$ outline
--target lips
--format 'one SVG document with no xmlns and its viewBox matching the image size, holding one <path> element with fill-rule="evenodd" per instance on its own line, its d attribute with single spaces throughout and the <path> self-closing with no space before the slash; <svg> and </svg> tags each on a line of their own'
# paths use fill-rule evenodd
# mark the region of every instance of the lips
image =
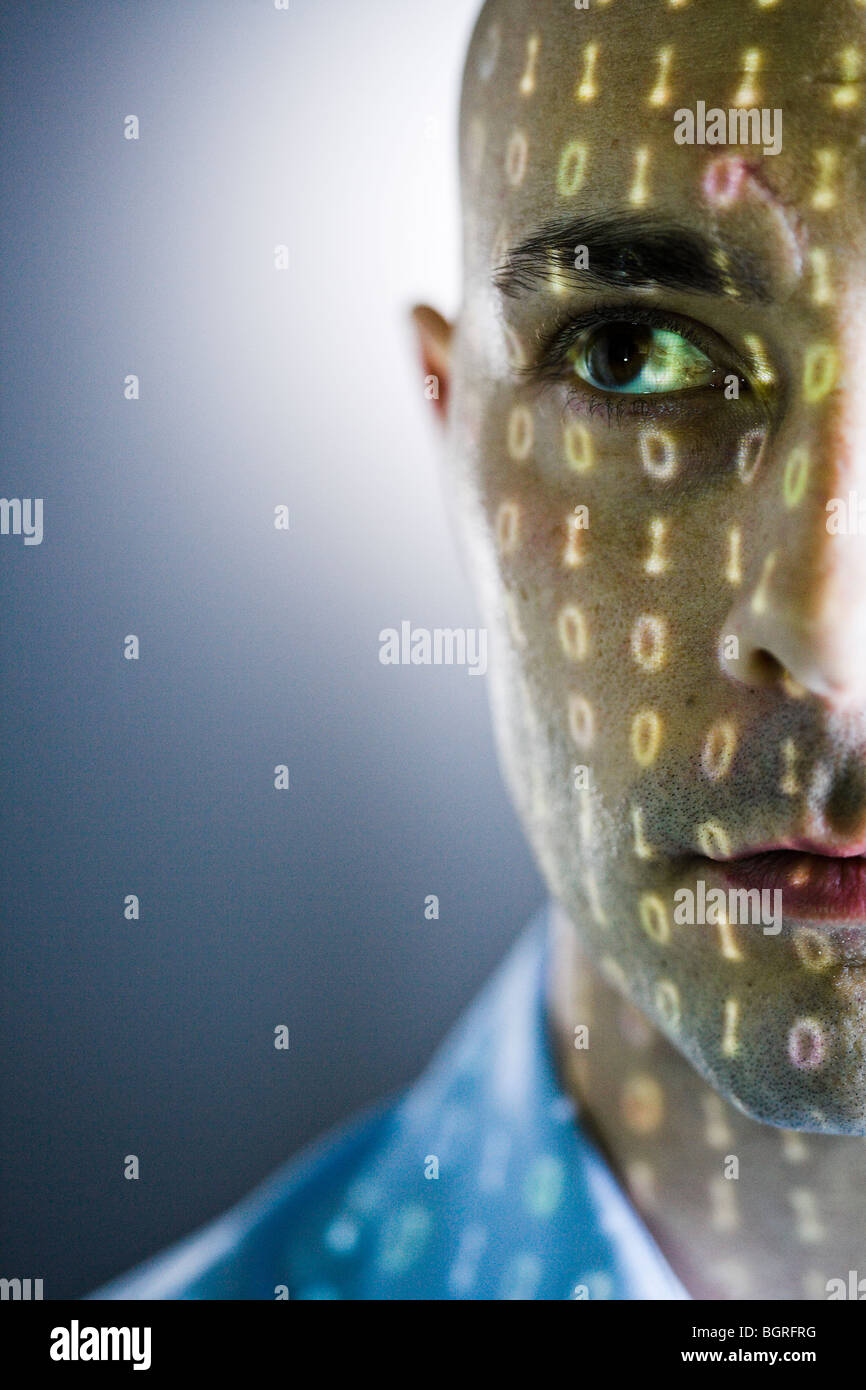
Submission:
<svg viewBox="0 0 866 1390">
<path fill-rule="evenodd" d="M 780 848 L 764 850 L 743 857 L 714 863 L 732 886 L 747 889 L 781 890 L 783 917 L 817 921 L 866 924 L 866 855 L 847 850 L 834 853 L 817 852 L 809 849 Z"/>
</svg>

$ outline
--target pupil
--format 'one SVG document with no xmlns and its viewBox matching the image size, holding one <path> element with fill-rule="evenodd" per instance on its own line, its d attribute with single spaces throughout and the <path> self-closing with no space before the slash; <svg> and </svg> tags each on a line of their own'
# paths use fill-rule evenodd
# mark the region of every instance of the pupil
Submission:
<svg viewBox="0 0 866 1390">
<path fill-rule="evenodd" d="M 652 348 L 652 329 L 648 326 L 623 323 L 601 327 L 591 343 L 587 355 L 587 364 L 597 384 L 601 386 L 622 387 L 635 381 L 643 370 Z"/>
</svg>

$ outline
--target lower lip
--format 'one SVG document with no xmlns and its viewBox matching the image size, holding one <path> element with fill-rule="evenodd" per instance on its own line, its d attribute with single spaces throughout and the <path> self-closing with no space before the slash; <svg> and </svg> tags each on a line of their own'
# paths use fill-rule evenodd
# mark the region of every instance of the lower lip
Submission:
<svg viewBox="0 0 866 1390">
<path fill-rule="evenodd" d="M 783 915 L 791 920 L 799 918 L 843 923 L 848 922 L 866 923 L 866 857 L 833 857 L 790 851 L 771 851 L 737 860 L 715 863 L 732 886 L 748 889 L 781 890 Z"/>
</svg>

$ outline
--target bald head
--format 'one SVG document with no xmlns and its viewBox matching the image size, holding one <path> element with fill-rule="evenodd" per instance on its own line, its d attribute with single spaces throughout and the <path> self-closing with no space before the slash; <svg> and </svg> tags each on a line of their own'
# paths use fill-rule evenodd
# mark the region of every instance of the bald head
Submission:
<svg viewBox="0 0 866 1390">
<path fill-rule="evenodd" d="M 747 218 L 759 242 L 772 221 L 796 262 L 796 248 L 778 212 L 787 207 L 795 231 L 799 224 L 795 208 L 833 200 L 836 225 L 849 231 L 866 167 L 859 137 L 866 42 L 866 9 L 855 0 L 722 0 L 709 6 L 696 0 L 586 0 L 586 8 L 556 0 L 526 6 L 518 0 L 488 0 L 477 23 L 466 64 L 461 117 L 462 166 L 469 252 L 487 251 L 505 210 L 515 232 L 535 226 L 542 208 L 549 215 L 605 204 L 649 210 L 691 208 L 698 199 L 709 224 L 734 215 L 745 238 Z M 705 111 L 754 113 L 750 120 L 738 117 L 736 131 L 696 120 L 699 102 Z M 743 178 L 731 156 L 739 156 L 748 174 Z"/>
</svg>

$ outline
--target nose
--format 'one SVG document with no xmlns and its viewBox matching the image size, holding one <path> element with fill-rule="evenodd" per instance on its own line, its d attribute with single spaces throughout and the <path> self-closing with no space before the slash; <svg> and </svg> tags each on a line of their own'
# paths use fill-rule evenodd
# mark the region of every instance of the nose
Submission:
<svg viewBox="0 0 866 1390">
<path fill-rule="evenodd" d="M 866 404 L 856 399 L 846 402 L 840 391 L 826 407 L 819 429 L 805 427 L 799 442 L 790 434 L 775 463 L 769 466 L 754 502 L 752 541 L 755 551 L 750 584 L 741 589 L 728 617 L 719 652 L 724 671 L 733 680 L 752 688 L 774 688 L 794 695 L 811 694 L 838 711 L 866 710 Z"/>
</svg>

